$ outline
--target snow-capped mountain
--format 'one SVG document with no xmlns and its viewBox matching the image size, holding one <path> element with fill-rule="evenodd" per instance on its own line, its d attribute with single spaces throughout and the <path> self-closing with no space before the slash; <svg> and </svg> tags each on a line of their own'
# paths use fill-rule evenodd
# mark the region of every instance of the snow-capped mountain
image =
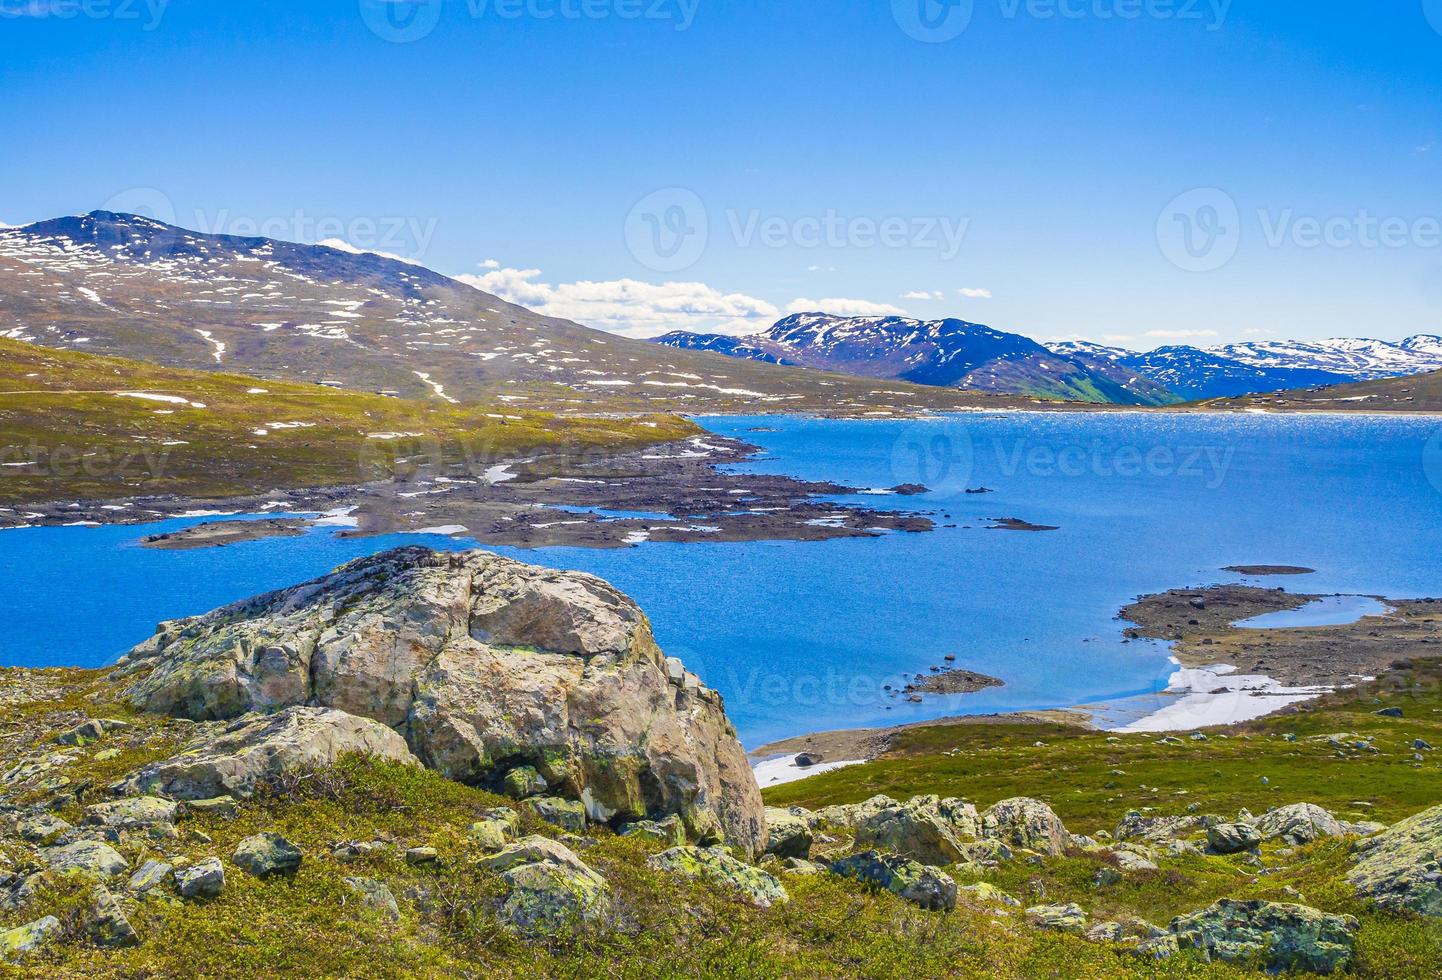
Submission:
<svg viewBox="0 0 1442 980">
<path fill-rule="evenodd" d="M 1170 346 L 1143 353 L 1127 352 L 1118 362 L 1170 390 L 1182 400 L 1189 401 L 1345 383 L 1356 380 L 1349 376 L 1307 367 L 1262 367 L 1223 357 L 1213 352 L 1187 346 Z"/>
<path fill-rule="evenodd" d="M 654 339 L 658 343 L 683 349 L 712 351 L 734 357 L 806 366 L 868 377 L 901 380 L 925 385 L 1118 404 L 1159 404 L 1177 400 L 1135 372 L 1109 366 L 1099 369 L 1049 349 L 1028 338 L 959 319 L 924 321 L 902 317 L 840 317 L 822 313 L 803 313 L 787 317 L 762 334 L 740 338 L 678 332 Z"/>
<path fill-rule="evenodd" d="M 1397 343 L 1368 339 L 1341 338 L 1315 342 L 1255 342 L 1208 348 L 1209 352 L 1228 359 L 1261 368 L 1306 368 L 1346 376 L 1354 380 L 1371 380 L 1442 370 L 1442 338 L 1430 335 L 1419 335 Z"/>
</svg>

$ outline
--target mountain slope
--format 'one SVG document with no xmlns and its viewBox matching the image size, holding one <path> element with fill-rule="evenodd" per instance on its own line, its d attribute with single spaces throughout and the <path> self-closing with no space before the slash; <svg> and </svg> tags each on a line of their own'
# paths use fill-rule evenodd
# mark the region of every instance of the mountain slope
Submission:
<svg viewBox="0 0 1442 980">
<path fill-rule="evenodd" d="M 0 339 L 0 504 L 65 499 L 98 499 L 165 494 L 209 497 L 362 482 L 389 473 L 396 452 L 413 452 L 419 440 L 441 452 L 476 461 L 507 459 L 548 447 L 591 447 L 619 451 L 696 435 L 698 428 L 680 418 L 663 416 L 634 419 L 565 417 L 510 407 L 454 406 L 434 399 L 413 401 L 217 372 L 189 371 Z"/>
<path fill-rule="evenodd" d="M 133 215 L 96 212 L 0 231 L 0 337 L 118 356 L 181 368 L 230 371 L 452 403 L 489 399 L 575 411 L 678 409 L 706 410 L 803 408 L 814 411 L 958 407 L 979 402 L 975 397 L 738 361 L 722 367 L 706 354 L 662 348 L 540 315 L 418 266 L 372 254 L 262 239 L 198 234 Z"/>
<path fill-rule="evenodd" d="M 1434 413 L 1442 412 L 1442 371 L 1427 374 L 1329 386 L 1290 390 L 1203 401 L 1199 407 L 1222 410 L 1316 411 L 1335 412 L 1401 412 Z"/>
<path fill-rule="evenodd" d="M 1318 370 L 1360 381 L 1402 376 L 1442 370 L 1442 338 L 1429 335 L 1418 335 L 1395 344 L 1379 340 L 1342 338 L 1313 342 L 1267 341 L 1208 348 L 1208 352 L 1252 366 L 1269 369 L 1285 368 Z"/>
<path fill-rule="evenodd" d="M 1188 346 L 1168 346 L 1144 353 L 1127 352 L 1118 363 L 1139 373 L 1188 401 L 1353 381 L 1352 377 L 1312 368 L 1259 367 L 1223 357 L 1211 352 Z"/>
<path fill-rule="evenodd" d="M 924 385 L 1090 402 L 1129 404 L 1160 404 L 1170 399 L 1149 382 L 1135 388 L 1128 386 L 1133 375 L 1109 367 L 1101 372 L 1076 360 L 1060 355 L 1025 337 L 957 319 L 923 321 L 900 317 L 837 317 L 819 312 L 788 316 L 760 335 L 742 338 L 676 333 L 656 339 L 656 343 L 677 348 L 712 351 L 732 357 L 798 365 L 867 377 L 895 379 Z"/>
</svg>

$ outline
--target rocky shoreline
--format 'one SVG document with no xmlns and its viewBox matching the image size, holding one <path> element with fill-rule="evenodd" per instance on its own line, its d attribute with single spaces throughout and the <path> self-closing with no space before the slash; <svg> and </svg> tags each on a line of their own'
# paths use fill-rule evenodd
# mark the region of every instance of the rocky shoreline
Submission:
<svg viewBox="0 0 1442 980">
<path fill-rule="evenodd" d="M 487 544 L 527 548 L 558 547 L 620 548 L 647 542 L 821 541 L 902 532 L 929 532 L 935 526 L 930 515 L 830 503 L 822 498 L 868 492 L 914 495 L 926 489 L 917 485 L 875 490 L 799 480 L 781 476 L 725 473 L 721 467 L 750 460 L 760 449 L 740 441 L 710 435 L 630 453 L 573 453 L 537 456 L 509 462 L 447 463 L 432 458 L 419 446 L 418 457 L 383 480 L 343 487 L 282 490 L 220 500 L 161 497 L 130 500 L 62 502 L 0 508 L 0 527 L 133 524 L 196 516 L 325 514 L 329 525 L 346 525 L 348 537 L 403 533 L 445 533 Z M 234 528 L 212 539 L 208 531 L 170 536 L 174 546 L 197 547 L 262 536 L 289 531 L 281 525 Z"/>
</svg>

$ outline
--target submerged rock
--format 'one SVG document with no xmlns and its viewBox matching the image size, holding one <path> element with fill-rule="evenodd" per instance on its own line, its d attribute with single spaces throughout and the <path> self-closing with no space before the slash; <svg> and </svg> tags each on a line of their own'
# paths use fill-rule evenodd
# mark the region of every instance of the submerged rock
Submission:
<svg viewBox="0 0 1442 980">
<path fill-rule="evenodd" d="M 643 613 L 628 597 L 593 576 L 538 568 L 488 553 L 442 554 L 421 548 L 404 548 L 352 562 L 316 581 L 241 602 L 200 617 L 162 625 L 157 635 L 122 659 L 113 675 L 139 709 L 200 720 L 228 720 L 249 713 L 313 704 L 371 720 L 399 732 L 422 763 L 456 780 L 496 787 L 516 767 L 532 766 L 553 794 L 584 802 L 590 820 L 614 824 L 679 814 L 697 838 L 720 834 L 750 855 L 765 846 L 764 808 L 750 768 L 718 696 L 686 672 L 670 671 Z"/>
<path fill-rule="evenodd" d="M 1181 947 L 1201 950 L 1211 959 L 1259 966 L 1270 972 L 1293 970 L 1327 973 L 1346 968 L 1350 963 L 1359 924 L 1352 916 L 1329 915 L 1305 906 L 1257 901 L 1222 900 L 1203 911 L 1175 919 L 1170 929 Z"/>
<path fill-rule="evenodd" d="M 332 766 L 343 754 L 357 754 L 412 765 L 419 765 L 398 733 L 377 722 L 330 709 L 297 706 L 270 716 L 244 715 L 218 737 L 201 736 L 181 754 L 146 766 L 120 782 L 115 788 L 122 793 L 159 793 L 175 799 L 204 801 L 223 796 L 250 797 L 263 786 L 287 774 Z"/>
<path fill-rule="evenodd" d="M 1384 909 L 1407 910 L 1429 916 L 1442 916 L 1442 805 L 1422 812 L 1357 845 L 1358 860 L 1346 877 L 1360 898 L 1371 900 Z"/>
<path fill-rule="evenodd" d="M 958 892 L 955 881 L 948 875 L 938 869 L 898 855 L 881 854 L 875 851 L 868 851 L 839 859 L 830 866 L 832 873 L 868 884 L 874 888 L 890 892 L 927 910 L 950 911 L 955 908 Z"/>
<path fill-rule="evenodd" d="M 1012 798 L 998 803 L 987 810 L 981 817 L 982 835 L 991 839 L 999 840 L 1010 846 L 1053 856 L 1064 854 L 1071 841 L 1071 837 L 1060 819 L 1047 804 L 1031 798 Z"/>
<path fill-rule="evenodd" d="M 738 893 L 751 904 L 763 908 L 789 901 L 789 896 L 779 880 L 769 873 L 740 861 L 719 847 L 704 848 L 684 846 L 671 849 L 648 859 L 649 866 L 686 878 L 701 879 Z"/>
</svg>

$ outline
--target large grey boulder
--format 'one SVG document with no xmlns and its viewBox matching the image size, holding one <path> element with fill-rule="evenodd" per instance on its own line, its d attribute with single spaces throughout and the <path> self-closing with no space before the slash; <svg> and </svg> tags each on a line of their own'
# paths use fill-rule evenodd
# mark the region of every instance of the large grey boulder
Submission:
<svg viewBox="0 0 1442 980">
<path fill-rule="evenodd" d="M 1350 964 L 1359 923 L 1351 916 L 1330 915 L 1305 906 L 1257 901 L 1222 900 L 1205 910 L 1173 920 L 1171 930 L 1181 947 L 1201 950 L 1208 958 L 1260 967 L 1268 972 L 1305 971 L 1324 974 L 1344 969 Z"/>
<path fill-rule="evenodd" d="M 1222 855 L 1231 855 L 1253 850 L 1261 844 L 1263 839 L 1262 832 L 1250 824 L 1237 822 L 1217 825 L 1208 828 L 1207 833 L 1208 846 L 1212 853 Z"/>
<path fill-rule="evenodd" d="M 829 805 L 813 812 L 811 825 L 827 824 L 837 827 L 854 829 L 869 817 L 882 810 L 900 805 L 899 801 L 885 795 L 876 795 L 861 803 Z"/>
<path fill-rule="evenodd" d="M 1301 803 L 1280 807 L 1255 818 L 1252 823 L 1266 840 L 1280 839 L 1291 845 L 1298 846 L 1312 843 L 1321 838 L 1354 834 L 1363 835 L 1371 832 L 1371 825 L 1358 824 L 1341 821 L 1325 809 L 1309 803 Z"/>
<path fill-rule="evenodd" d="M 862 882 L 875 889 L 890 892 L 927 910 L 950 911 L 955 908 L 958 892 L 954 879 L 938 869 L 898 855 L 883 854 L 876 851 L 868 851 L 844 857 L 832 863 L 830 869 L 833 874 Z"/>
<path fill-rule="evenodd" d="M 998 803 L 985 811 L 981 819 L 981 832 L 984 837 L 1000 841 L 1011 847 L 1033 851 L 1052 856 L 1063 855 L 1071 842 L 1071 836 L 1060 819 L 1047 804 L 1031 798 L 1013 798 Z"/>
<path fill-rule="evenodd" d="M 1442 805 L 1425 811 L 1398 823 L 1377 836 L 1360 842 L 1357 846 L 1358 861 L 1346 876 L 1359 896 L 1389 910 L 1407 910 L 1429 916 L 1442 916 Z"/>
<path fill-rule="evenodd" d="M 456 780 L 499 788 L 505 775 L 519 766 L 533 766 L 552 794 L 583 802 L 592 821 L 613 824 L 680 814 L 698 840 L 719 834 L 749 854 L 765 847 L 765 824 L 760 792 L 719 697 L 686 671 L 670 671 L 644 615 L 630 598 L 593 576 L 538 568 L 488 553 L 441 554 L 422 548 L 403 548 L 350 563 L 313 582 L 247 600 L 196 618 L 161 625 L 158 634 L 123 658 L 113 675 L 138 709 L 210 721 L 313 703 L 395 728 L 424 764 Z"/>
<path fill-rule="evenodd" d="M 765 811 L 768 835 L 766 853 L 782 858 L 807 859 L 814 839 L 809 823 L 809 814 L 801 808 L 786 809 L 767 807 Z"/>
<path fill-rule="evenodd" d="M 89 825 L 99 825 L 123 830 L 145 828 L 156 825 L 174 823 L 177 813 L 177 804 L 172 801 L 151 797 L 141 797 L 94 805 L 86 808 L 84 822 Z"/>
<path fill-rule="evenodd" d="M 879 809 L 862 818 L 856 829 L 855 847 L 899 855 L 927 865 L 944 866 L 968 860 L 968 851 L 965 844 L 979 835 L 981 824 L 974 806 L 959 800 L 926 796 L 915 798 L 906 803 Z"/>
<path fill-rule="evenodd" d="M 356 754 L 419 766 L 400 734 L 376 721 L 325 708 L 295 707 L 270 716 L 248 715 L 237 720 L 218 737 L 202 735 L 179 755 L 145 766 L 114 787 L 122 793 L 157 793 L 179 800 L 207 800 L 222 796 L 247 797 L 286 774 L 328 767 L 345 754 Z"/>
<path fill-rule="evenodd" d="M 178 890 L 182 898 L 191 899 L 212 899 L 220 896 L 225 886 L 225 872 L 222 862 L 217 858 L 212 857 L 175 872 L 175 878 Z"/>
</svg>

